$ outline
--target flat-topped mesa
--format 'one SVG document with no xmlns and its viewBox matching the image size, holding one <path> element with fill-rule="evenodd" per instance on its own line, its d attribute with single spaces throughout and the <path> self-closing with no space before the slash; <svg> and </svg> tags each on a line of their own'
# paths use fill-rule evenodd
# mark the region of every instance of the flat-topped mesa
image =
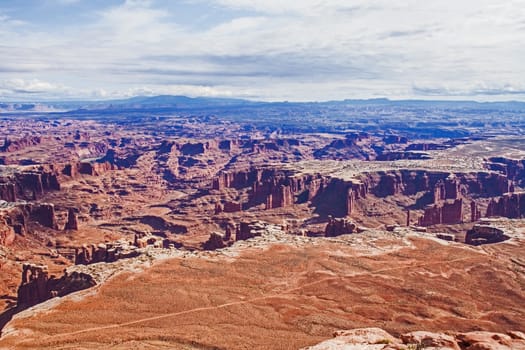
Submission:
<svg viewBox="0 0 525 350">
<path fill-rule="evenodd" d="M 242 147 L 251 148 L 251 152 L 256 153 L 264 153 L 273 151 L 277 151 L 289 148 L 293 146 L 298 146 L 301 144 L 299 140 L 295 139 L 266 139 L 262 140 L 251 140 L 245 143 Z"/>
<path fill-rule="evenodd" d="M 42 138 L 38 136 L 26 136 L 16 140 L 11 140 L 6 137 L 2 146 L 0 146 L 0 152 L 14 152 L 33 146 L 40 144 L 42 140 Z"/>
<path fill-rule="evenodd" d="M 242 203 L 233 201 L 226 201 L 223 203 L 216 203 L 215 208 L 215 214 L 218 214 L 223 212 L 228 213 L 238 212 L 243 210 Z"/>
<path fill-rule="evenodd" d="M 16 171 L 11 175 L 0 179 L 0 200 L 4 200 L 10 202 L 14 202 L 19 199 L 24 200 L 39 200 L 46 192 L 53 191 L 59 191 L 61 188 L 61 182 L 65 167 L 72 165 L 70 164 L 49 164 L 45 165 L 37 166 L 26 168 L 22 168 Z"/>
<path fill-rule="evenodd" d="M 60 190 L 60 183 L 58 177 L 59 176 L 54 169 L 44 169 L 44 168 L 39 171 L 32 171 L 15 173 L 15 184 L 18 189 L 18 193 L 21 198 L 28 199 L 38 199 L 42 197 L 46 191 L 56 190 Z"/>
<path fill-rule="evenodd" d="M 213 180 L 212 188 L 216 190 L 222 190 L 226 188 L 234 188 L 239 189 L 251 186 L 253 185 L 253 183 L 261 181 L 262 169 L 255 169 L 226 172 L 222 172 L 217 175 Z"/>
<path fill-rule="evenodd" d="M 408 139 L 407 137 L 398 135 L 391 134 L 389 135 L 385 135 L 383 138 L 383 142 L 384 140 L 385 144 L 406 144 L 408 143 Z"/>
<path fill-rule="evenodd" d="M 49 276 L 49 272 L 47 266 L 30 264 L 23 264 L 22 280 L 18 289 L 17 306 L 22 307 L 29 307 L 45 301 L 56 296 L 62 296 L 94 286 L 96 283 L 91 275 L 74 271 L 69 273 L 66 271 L 63 276 L 57 279 L 55 276 Z"/>
<path fill-rule="evenodd" d="M 487 217 L 491 217 L 498 216 L 510 218 L 521 218 L 525 217 L 525 192 L 521 192 L 517 193 L 507 193 L 502 196 L 498 199 L 491 199 L 488 206 L 486 214 Z"/>
<path fill-rule="evenodd" d="M 511 180 L 517 183 L 519 186 L 524 187 L 525 185 L 525 159 L 519 160 L 502 157 L 493 157 L 489 159 L 489 163 L 487 163 L 488 168 L 495 171 L 498 171 L 505 175 Z"/>
</svg>

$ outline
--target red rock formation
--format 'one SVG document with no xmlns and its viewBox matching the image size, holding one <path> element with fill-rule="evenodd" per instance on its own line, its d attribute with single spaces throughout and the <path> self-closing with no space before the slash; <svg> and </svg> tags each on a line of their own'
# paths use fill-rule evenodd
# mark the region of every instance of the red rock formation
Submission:
<svg viewBox="0 0 525 350">
<path fill-rule="evenodd" d="M 9 140 L 6 136 L 3 144 L 0 148 L 0 152 L 15 152 L 31 146 L 37 145 L 41 143 L 41 138 L 37 136 L 26 136 L 14 141 Z"/>
<path fill-rule="evenodd" d="M 353 223 L 343 218 L 341 219 L 335 219 L 330 217 L 325 229 L 325 237 L 335 237 L 344 234 L 351 234 L 357 232 L 357 226 Z"/>
<path fill-rule="evenodd" d="M 10 245 L 14 242 L 15 238 L 15 233 L 13 228 L 9 225 L 8 224 L 5 218 L 1 217 L 0 218 L 0 246 L 8 246 Z"/>
<path fill-rule="evenodd" d="M 444 202 L 428 206 L 425 210 L 423 216 L 419 218 L 418 223 L 419 226 L 428 226 L 440 224 L 455 224 L 463 222 L 462 199 L 457 199 L 452 202 Z"/>
<path fill-rule="evenodd" d="M 215 214 L 220 214 L 218 213 L 224 212 L 229 213 L 242 211 L 242 203 L 229 201 L 227 201 L 223 203 L 225 204 L 218 203 L 216 204 L 215 209 Z"/>
<path fill-rule="evenodd" d="M 470 207 L 471 211 L 471 222 L 473 222 L 478 221 L 481 217 L 481 211 L 479 210 L 477 205 L 475 201 L 471 201 Z"/>
<path fill-rule="evenodd" d="M 94 176 L 98 176 L 110 170 L 114 170 L 114 166 L 111 163 L 107 162 L 81 162 L 79 165 L 79 173 Z"/>
<path fill-rule="evenodd" d="M 228 151 L 232 151 L 238 148 L 239 144 L 238 140 L 220 140 L 218 144 L 218 148 L 222 150 Z"/>
<path fill-rule="evenodd" d="M 78 167 L 79 167 L 78 163 L 69 163 L 65 165 L 64 166 L 62 171 L 62 175 L 63 174 L 70 177 L 75 178 L 78 176 Z"/>
<path fill-rule="evenodd" d="M 383 139 L 383 141 L 387 144 L 407 144 L 408 142 L 408 138 L 403 136 L 395 135 L 386 135 Z"/>
<path fill-rule="evenodd" d="M 250 222 L 241 222 L 238 227 L 236 233 L 236 241 L 243 240 L 245 240 L 256 237 L 261 235 L 263 230 L 264 230 L 264 224 L 258 221 L 252 221 Z"/>
<path fill-rule="evenodd" d="M 78 230 L 78 216 L 75 209 L 73 208 L 69 208 L 68 211 L 66 224 L 64 228 L 66 230 Z"/>
<path fill-rule="evenodd" d="M 38 204 L 33 206 L 31 210 L 31 215 L 34 220 L 44 226 L 50 228 L 54 229 L 58 229 L 57 221 L 56 220 L 55 213 L 54 204 L 48 203 Z"/>
<path fill-rule="evenodd" d="M 40 266 L 29 264 L 23 264 L 22 281 L 18 291 L 18 305 L 25 305 L 30 306 L 44 301 L 52 297 L 48 288 L 49 274 L 47 266 Z"/>
<path fill-rule="evenodd" d="M 213 181 L 213 189 L 220 190 L 227 188 L 234 188 L 238 189 L 252 186 L 253 183 L 261 181 L 262 170 L 257 169 L 252 169 L 247 171 L 223 172 L 217 175 Z"/>
<path fill-rule="evenodd" d="M 8 177 L 0 179 L 0 199 L 12 202 L 16 201 L 18 199 L 33 200 L 41 198 L 45 192 L 50 191 L 60 190 L 60 172 L 57 165 L 51 165 L 47 166 L 41 166 L 33 168 L 30 170 L 19 171 Z"/>
<path fill-rule="evenodd" d="M 71 274 L 65 273 L 62 277 L 58 279 L 53 276 L 49 276 L 49 274 L 47 266 L 41 266 L 30 264 L 23 264 L 22 281 L 18 289 L 17 305 L 20 307 L 28 307 L 42 302 L 56 296 L 63 296 L 73 292 L 91 287 L 96 284 L 92 276 L 84 273 L 72 272 Z"/>
<path fill-rule="evenodd" d="M 79 264 L 86 265 L 101 262 L 109 262 L 114 260 L 108 256 L 108 247 L 104 244 L 100 244 L 96 245 L 92 244 L 90 245 L 84 245 L 80 248 L 77 248 L 76 251 L 75 264 Z"/>
<path fill-rule="evenodd" d="M 448 178 L 444 180 L 439 180 L 436 184 L 434 188 L 434 204 L 438 204 L 442 201 L 448 199 L 456 199 L 460 198 L 461 192 L 461 185 L 458 179 L 454 178 Z"/>
<path fill-rule="evenodd" d="M 7 226 L 11 227 L 15 234 L 25 235 L 27 229 L 27 225 L 29 218 L 32 206 L 31 204 L 20 204 L 6 209 L 1 212 L 3 220 Z"/>
<path fill-rule="evenodd" d="M 0 183 L 0 200 L 3 200 L 9 202 L 14 202 L 16 201 L 15 184 L 13 183 Z"/>
<path fill-rule="evenodd" d="M 294 204 L 294 197 L 292 193 L 291 189 L 289 185 L 272 186 L 270 192 L 266 198 L 266 209 L 270 209 L 277 208 L 286 207 L 290 206 Z"/>
<path fill-rule="evenodd" d="M 415 144 L 411 144 L 405 148 L 405 151 L 421 151 L 438 150 L 442 150 L 448 148 L 446 145 L 439 144 L 433 143 L 413 143 Z"/>
<path fill-rule="evenodd" d="M 489 159 L 490 163 L 488 163 L 489 169 L 501 172 L 509 179 L 515 182 L 520 186 L 524 187 L 525 183 L 525 160 L 510 159 L 502 157 L 494 157 Z"/>
<path fill-rule="evenodd" d="M 212 232 L 210 235 L 209 239 L 203 244 L 203 248 L 206 250 L 214 250 L 223 248 L 227 246 L 227 239 L 225 239 L 225 235 L 222 234 L 217 232 Z"/>
<path fill-rule="evenodd" d="M 487 225 L 475 225 L 473 228 L 467 231 L 465 239 L 465 243 L 471 245 L 477 245 L 495 243 L 501 242 L 510 238 L 504 234 L 504 231 L 498 228 Z"/>
<path fill-rule="evenodd" d="M 485 196 L 499 196 L 503 194 L 508 192 L 512 192 L 512 185 L 508 178 L 504 175 L 499 174 L 495 173 L 477 173 L 475 177 L 465 177 L 464 182 L 468 193 L 478 194 Z"/>
<path fill-rule="evenodd" d="M 465 333 L 453 333 L 448 334 L 423 331 L 416 331 L 400 335 L 399 339 L 379 328 L 361 328 L 334 332 L 334 337 L 319 344 L 301 349 L 302 350 L 318 350 L 371 349 L 393 350 L 406 349 L 424 349 L 457 350 L 463 349 L 468 350 L 515 350 L 525 348 L 525 335 L 517 331 L 510 331 L 506 334 L 481 331 L 477 331 Z"/>
<path fill-rule="evenodd" d="M 502 196 L 498 200 L 492 199 L 489 203 L 486 214 L 488 217 L 497 216 L 512 218 L 521 218 L 525 217 L 525 191 L 520 193 L 507 193 Z"/>
</svg>

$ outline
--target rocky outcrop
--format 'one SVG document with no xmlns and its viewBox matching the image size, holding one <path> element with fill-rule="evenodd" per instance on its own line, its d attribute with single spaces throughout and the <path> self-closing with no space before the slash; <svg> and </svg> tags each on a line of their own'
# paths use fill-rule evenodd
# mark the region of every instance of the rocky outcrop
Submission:
<svg viewBox="0 0 525 350">
<path fill-rule="evenodd" d="M 385 331 L 379 328 L 360 328 L 362 329 L 357 329 L 342 331 L 338 331 L 334 333 L 334 338 L 313 346 L 303 348 L 302 350 L 342 350 L 346 349 L 367 350 L 377 350 L 396 349 L 395 345 L 402 345 L 401 341 L 395 338 Z"/>
<path fill-rule="evenodd" d="M 15 238 L 15 232 L 13 228 L 9 225 L 8 224 L 6 218 L 2 217 L 0 217 L 0 246 L 8 246 L 12 244 L 14 242 Z"/>
<path fill-rule="evenodd" d="M 503 230 L 489 225 L 475 225 L 473 228 L 467 231 L 465 239 L 465 243 L 471 245 L 476 245 L 489 244 L 501 242 L 506 240 L 510 238 L 509 236 L 505 235 Z"/>
<path fill-rule="evenodd" d="M 479 172 L 474 176 L 464 176 L 462 181 L 465 185 L 467 189 L 467 193 L 475 194 L 486 197 L 499 196 L 509 192 L 513 192 L 514 190 L 512 183 L 506 176 L 498 173 Z"/>
<path fill-rule="evenodd" d="M 204 143 L 186 143 L 181 146 L 180 147 L 180 152 L 184 155 L 195 155 L 202 154 L 206 151 L 205 150 L 209 148 L 209 145 Z"/>
<path fill-rule="evenodd" d="M 14 202 L 17 200 L 37 200 L 41 198 L 45 192 L 53 191 L 57 191 L 61 189 L 60 179 L 61 173 L 63 169 L 63 165 L 55 164 L 40 166 L 25 168 L 21 168 L 10 175 L 6 177 L 0 178 L 0 199 L 10 202 Z"/>
<path fill-rule="evenodd" d="M 17 200 L 16 195 L 15 184 L 13 183 L 0 183 L 0 200 L 3 200 L 9 202 L 14 202 Z"/>
<path fill-rule="evenodd" d="M 70 208 L 68 209 L 67 220 L 64 229 L 67 230 L 78 230 L 78 215 L 75 209 L 74 208 Z"/>
<path fill-rule="evenodd" d="M 208 250 L 213 250 L 220 249 L 225 247 L 229 244 L 228 240 L 224 234 L 217 232 L 212 232 L 210 235 L 209 239 L 203 244 L 203 249 Z"/>
<path fill-rule="evenodd" d="M 239 189 L 251 186 L 256 182 L 261 181 L 262 170 L 258 169 L 253 169 L 249 170 L 245 170 L 229 172 L 223 172 L 219 174 L 213 179 L 213 183 L 212 188 L 216 190 L 222 190 L 226 188 L 232 188 Z"/>
<path fill-rule="evenodd" d="M 78 166 L 78 171 L 80 174 L 84 174 L 92 176 L 98 176 L 103 174 L 107 172 L 107 171 L 114 170 L 114 165 L 109 162 L 105 161 L 106 162 L 80 162 Z"/>
<path fill-rule="evenodd" d="M 505 334 L 480 331 L 476 331 L 474 332 L 462 333 L 456 335 L 456 339 L 462 348 L 469 350 L 493 350 L 521 349 L 525 348 L 525 338 L 521 332 L 509 332 L 509 334 Z"/>
<path fill-rule="evenodd" d="M 48 267 L 30 264 L 23 264 L 22 280 L 18 290 L 17 305 L 20 307 L 28 307 L 37 304 L 54 297 L 59 296 L 63 296 L 71 293 L 77 291 L 92 287 L 96 284 L 92 276 L 74 271 L 70 273 L 66 271 L 62 277 L 58 278 L 49 275 Z"/>
<path fill-rule="evenodd" d="M 119 242 L 104 244 L 105 243 L 86 245 L 75 249 L 75 264 L 80 265 L 86 265 L 103 262 L 113 262 L 122 259 L 136 257 L 141 253 L 136 249 L 139 247 L 144 247 L 148 245 L 154 245 L 160 249 L 163 245 L 163 241 L 161 238 L 150 235 L 140 237 L 136 236 L 135 235 L 134 246 L 124 242 Z"/>
<path fill-rule="evenodd" d="M 471 201 L 470 205 L 471 217 L 471 222 L 475 222 L 479 220 L 481 217 L 481 212 L 478 207 L 476 202 L 475 201 Z"/>
<path fill-rule="evenodd" d="M 377 161 L 385 161 L 406 160 L 417 160 L 430 159 L 429 155 L 425 153 L 420 153 L 412 152 L 401 151 L 397 152 L 388 152 L 382 153 L 377 155 L 375 159 Z"/>
<path fill-rule="evenodd" d="M 0 211 L 0 217 L 6 226 L 10 227 L 14 232 L 16 234 L 24 235 L 27 231 L 27 225 L 29 221 L 32 205 L 30 204 L 17 204 L 7 206 Z"/>
<path fill-rule="evenodd" d="M 439 333 L 435 333 L 423 331 L 415 331 L 400 336 L 401 341 L 405 344 L 416 344 L 423 348 L 435 348 L 442 349 L 461 350 L 456 340 L 453 336 L 447 334 Z"/>
<path fill-rule="evenodd" d="M 238 202 L 230 201 L 226 201 L 223 203 L 217 203 L 215 209 L 215 214 L 218 214 L 223 212 L 230 213 L 242 211 L 242 203 Z"/>
<path fill-rule="evenodd" d="M 433 172 L 422 170 L 404 170 L 364 173 L 351 180 L 346 180 L 313 174 L 298 174 L 288 170 L 266 169 L 247 170 L 219 173 L 213 182 L 213 188 L 217 190 L 250 188 L 248 202 L 240 203 L 240 207 L 244 209 L 263 204 L 267 209 L 282 208 L 305 202 L 311 202 L 319 214 L 340 217 L 350 216 L 358 207 L 358 200 L 366 198 L 370 193 L 379 198 L 398 195 L 409 196 L 420 194 L 414 209 L 424 209 L 425 213 L 421 221 L 424 225 L 447 224 L 459 223 L 463 221 L 462 198 L 491 196 L 495 194 L 501 195 L 511 189 L 510 183 L 505 176 L 490 172 L 468 173 Z M 482 216 L 475 203 L 471 208 L 471 219 L 477 220 Z M 216 213 L 223 212 L 223 206 L 217 206 Z M 232 206 L 231 210 L 241 210 L 238 206 Z"/>
<path fill-rule="evenodd" d="M 354 159 L 369 160 L 374 158 L 376 154 L 373 150 L 364 149 L 362 146 L 358 145 L 358 142 L 365 138 L 365 134 L 353 133 L 346 135 L 344 139 L 337 139 L 333 141 L 328 145 L 320 149 L 314 150 L 314 157 L 318 159 Z"/>
<path fill-rule="evenodd" d="M 325 341 L 313 346 L 303 348 L 302 350 L 396 350 L 418 349 L 461 350 L 508 350 L 521 349 L 525 348 L 525 334 L 515 331 L 510 331 L 506 334 L 480 331 L 463 333 L 451 332 L 447 334 L 443 333 L 436 333 L 424 331 L 416 331 L 400 335 L 398 339 L 380 328 L 362 328 L 352 330 L 338 331 L 334 333 L 334 338 Z"/>
<path fill-rule="evenodd" d="M 272 186 L 269 193 L 266 198 L 266 209 L 270 209 L 277 208 L 286 207 L 290 206 L 294 204 L 294 197 L 290 185 L 279 185 L 277 186 Z"/>
<path fill-rule="evenodd" d="M 38 136 L 26 136 L 16 140 L 12 141 L 6 137 L 3 144 L 0 148 L 0 152 L 15 152 L 23 149 L 29 147 L 37 145 L 41 143 L 42 139 Z"/>
<path fill-rule="evenodd" d="M 419 226 L 429 226 L 441 224 L 455 224 L 463 222 L 463 203 L 462 199 L 457 199 L 453 201 L 444 201 L 444 202 L 428 206 L 425 210 L 423 216 L 419 218 L 418 223 Z"/>
<path fill-rule="evenodd" d="M 489 217 L 498 216 L 510 218 L 521 218 L 525 217 L 525 192 L 521 192 L 519 193 L 508 193 L 504 195 L 498 199 L 491 199 L 488 206 L 486 215 Z"/>
<path fill-rule="evenodd" d="M 405 149 L 405 151 L 422 151 L 439 150 L 443 150 L 449 148 L 447 145 L 432 143 L 415 143 L 408 145 Z"/>
<path fill-rule="evenodd" d="M 512 159 L 501 157 L 494 157 L 489 159 L 488 167 L 492 170 L 498 171 L 505 175 L 509 179 L 517 183 L 520 187 L 525 187 L 525 159 L 520 160 Z"/>
<path fill-rule="evenodd" d="M 236 241 L 245 240 L 259 236 L 263 233 L 265 228 L 265 224 L 259 221 L 243 222 L 238 225 L 236 232 Z"/>
<path fill-rule="evenodd" d="M 340 219 L 335 219 L 330 217 L 325 229 L 325 237 L 334 237 L 345 234 L 350 234 L 358 232 L 357 225 L 348 220 L 344 218 Z"/>
<path fill-rule="evenodd" d="M 383 137 L 383 142 L 385 142 L 385 144 L 407 144 L 408 142 L 408 138 L 403 136 L 395 135 L 387 135 Z"/>
<path fill-rule="evenodd" d="M 46 227 L 57 230 L 58 228 L 57 220 L 56 220 L 54 204 L 48 203 L 43 203 L 41 204 L 37 204 L 32 206 L 31 211 L 31 218 L 35 221 Z"/>
</svg>

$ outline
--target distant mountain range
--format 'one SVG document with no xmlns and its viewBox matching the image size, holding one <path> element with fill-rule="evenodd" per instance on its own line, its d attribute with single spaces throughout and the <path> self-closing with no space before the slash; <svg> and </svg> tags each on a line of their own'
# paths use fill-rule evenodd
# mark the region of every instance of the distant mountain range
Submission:
<svg viewBox="0 0 525 350">
<path fill-rule="evenodd" d="M 339 106 L 393 106 L 423 108 L 437 108 L 499 110 L 525 110 L 525 102 L 512 101 L 502 102 L 450 101 L 416 100 L 391 100 L 383 98 L 377 99 L 350 99 L 339 101 L 309 102 L 263 102 L 229 98 L 192 97 L 182 96 L 161 95 L 149 97 L 140 96 L 127 99 L 98 101 L 63 101 L 30 103 L 26 102 L 0 102 L 0 113 L 8 114 L 19 113 L 84 112 L 107 111 L 105 112 L 131 110 L 136 111 L 145 110 L 182 110 L 218 108 L 219 109 L 239 107 L 301 107 L 316 106 L 320 107 Z"/>
</svg>

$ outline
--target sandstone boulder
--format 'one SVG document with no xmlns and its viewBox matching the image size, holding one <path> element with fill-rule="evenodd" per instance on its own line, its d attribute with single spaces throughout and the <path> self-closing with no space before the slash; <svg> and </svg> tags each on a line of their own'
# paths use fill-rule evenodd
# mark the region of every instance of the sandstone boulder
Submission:
<svg viewBox="0 0 525 350">
<path fill-rule="evenodd" d="M 334 334 L 334 338 L 313 346 L 303 348 L 303 350 L 343 350 L 347 349 L 354 350 L 383 350 L 400 348 L 395 345 L 402 345 L 398 340 L 385 331 L 379 328 L 363 328 L 344 331 L 339 331 Z"/>
<path fill-rule="evenodd" d="M 212 232 L 210 235 L 209 239 L 203 244 L 203 248 L 206 250 L 214 250 L 223 248 L 227 246 L 226 242 L 225 235 L 222 234 L 218 232 Z"/>
<path fill-rule="evenodd" d="M 453 336 L 440 333 L 434 333 L 423 331 L 416 331 L 401 335 L 400 338 L 405 344 L 418 344 L 425 349 L 457 350 L 461 350 L 458 344 Z"/>
<path fill-rule="evenodd" d="M 508 335 L 504 334 L 480 331 L 474 331 L 476 332 L 461 333 L 456 336 L 461 346 L 468 350 L 507 350 L 514 349 L 513 344 L 512 338 Z"/>
</svg>

